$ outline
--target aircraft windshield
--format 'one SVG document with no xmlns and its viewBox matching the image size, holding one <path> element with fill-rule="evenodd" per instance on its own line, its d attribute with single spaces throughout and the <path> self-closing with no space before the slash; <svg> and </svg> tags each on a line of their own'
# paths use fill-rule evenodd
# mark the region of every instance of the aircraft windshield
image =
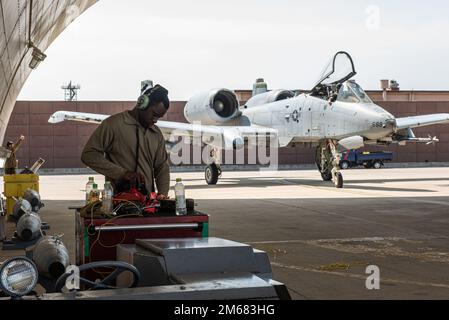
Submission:
<svg viewBox="0 0 449 320">
<path fill-rule="evenodd" d="M 372 101 L 360 86 L 356 83 L 352 81 L 348 81 L 341 85 L 341 87 L 339 91 L 337 101 L 352 103 L 372 103 Z"/>
<path fill-rule="evenodd" d="M 363 103 L 373 103 L 371 99 L 369 97 L 364 91 L 357 83 L 353 81 L 349 81 L 348 84 L 352 90 Z"/>
<path fill-rule="evenodd" d="M 349 86 L 346 83 L 342 85 L 339 91 L 337 101 L 352 103 L 359 103 L 360 101 L 357 96 L 353 93 Z"/>
</svg>

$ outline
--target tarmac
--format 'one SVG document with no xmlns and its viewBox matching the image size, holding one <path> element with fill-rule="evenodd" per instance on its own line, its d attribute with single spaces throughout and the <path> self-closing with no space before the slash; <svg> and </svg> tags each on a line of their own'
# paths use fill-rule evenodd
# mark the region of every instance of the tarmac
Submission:
<svg viewBox="0 0 449 320">
<path fill-rule="evenodd" d="M 203 172 L 173 172 L 172 186 L 176 177 L 181 177 L 186 187 L 186 197 L 196 199 L 197 210 L 210 215 L 210 235 L 249 244 L 268 253 L 270 258 L 275 279 L 286 284 L 293 299 L 449 299 L 449 167 L 427 167 L 420 168 L 354 169 L 342 171 L 345 182 L 344 189 L 336 189 L 331 183 L 323 182 L 317 170 L 225 172 L 216 186 L 206 186 Z M 83 189 L 88 175 L 52 175 L 40 177 L 40 190 L 45 206 L 41 211 L 42 219 L 50 224 L 49 234 L 64 234 L 63 240 L 70 252 L 73 260 L 75 250 L 74 231 L 74 212 L 67 207 L 82 205 L 84 197 Z M 377 266 L 380 273 L 380 288 L 369 290 L 366 286 L 370 274 L 366 273 L 368 266 Z M 0 251 L 0 262 L 11 256 L 23 254 L 23 251 Z M 8 222 L 8 236 L 12 235 L 14 225 Z M 94 176 L 101 186 L 104 180 L 101 176 Z"/>
</svg>

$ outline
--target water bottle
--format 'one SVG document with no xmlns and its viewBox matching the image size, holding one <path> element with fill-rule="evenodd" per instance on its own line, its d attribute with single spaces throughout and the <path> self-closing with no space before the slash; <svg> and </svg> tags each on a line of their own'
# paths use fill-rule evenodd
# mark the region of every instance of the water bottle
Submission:
<svg viewBox="0 0 449 320">
<path fill-rule="evenodd" d="M 104 188 L 102 200 L 102 211 L 107 214 L 111 214 L 113 210 L 113 189 L 111 183 L 112 182 L 106 181 L 104 185 Z"/>
<path fill-rule="evenodd" d="M 175 188 L 174 186 L 175 191 L 176 207 L 176 215 L 186 215 L 187 213 L 186 203 L 185 192 L 185 188 L 183 184 L 182 183 L 182 179 L 178 178 L 176 180 Z"/>
<path fill-rule="evenodd" d="M 95 183 L 94 182 L 92 190 L 90 191 L 89 198 L 89 203 L 95 202 L 100 200 L 100 191 L 98 189 L 98 185 Z"/>
<path fill-rule="evenodd" d="M 92 191 L 94 182 L 94 177 L 89 177 L 89 180 L 87 184 L 86 185 L 85 191 L 86 191 L 85 201 L 87 205 L 90 201 L 90 192 Z"/>
</svg>

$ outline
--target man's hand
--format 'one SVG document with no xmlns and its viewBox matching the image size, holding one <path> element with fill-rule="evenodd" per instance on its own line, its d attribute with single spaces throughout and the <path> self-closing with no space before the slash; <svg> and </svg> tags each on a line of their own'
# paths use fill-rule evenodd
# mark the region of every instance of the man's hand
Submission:
<svg viewBox="0 0 449 320">
<path fill-rule="evenodd" d="M 165 200 L 169 198 L 169 197 L 163 194 L 158 194 L 157 196 L 157 200 L 161 201 L 159 200 Z"/>
<path fill-rule="evenodd" d="M 25 136 L 23 135 L 21 135 L 19 139 L 19 140 L 24 141 L 25 140 Z"/>
</svg>

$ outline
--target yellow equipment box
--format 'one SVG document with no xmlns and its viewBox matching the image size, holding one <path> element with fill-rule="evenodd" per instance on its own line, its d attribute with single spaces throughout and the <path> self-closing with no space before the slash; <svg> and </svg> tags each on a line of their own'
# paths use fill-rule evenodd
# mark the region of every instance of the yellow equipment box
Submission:
<svg viewBox="0 0 449 320">
<path fill-rule="evenodd" d="M 13 175 L 4 175 L 4 194 L 7 199 L 6 204 L 7 213 L 10 217 L 13 213 L 13 208 L 16 202 L 13 198 L 14 197 L 18 198 L 23 196 L 26 190 L 29 188 L 39 192 L 39 175 L 35 174 L 15 174 Z"/>
</svg>

